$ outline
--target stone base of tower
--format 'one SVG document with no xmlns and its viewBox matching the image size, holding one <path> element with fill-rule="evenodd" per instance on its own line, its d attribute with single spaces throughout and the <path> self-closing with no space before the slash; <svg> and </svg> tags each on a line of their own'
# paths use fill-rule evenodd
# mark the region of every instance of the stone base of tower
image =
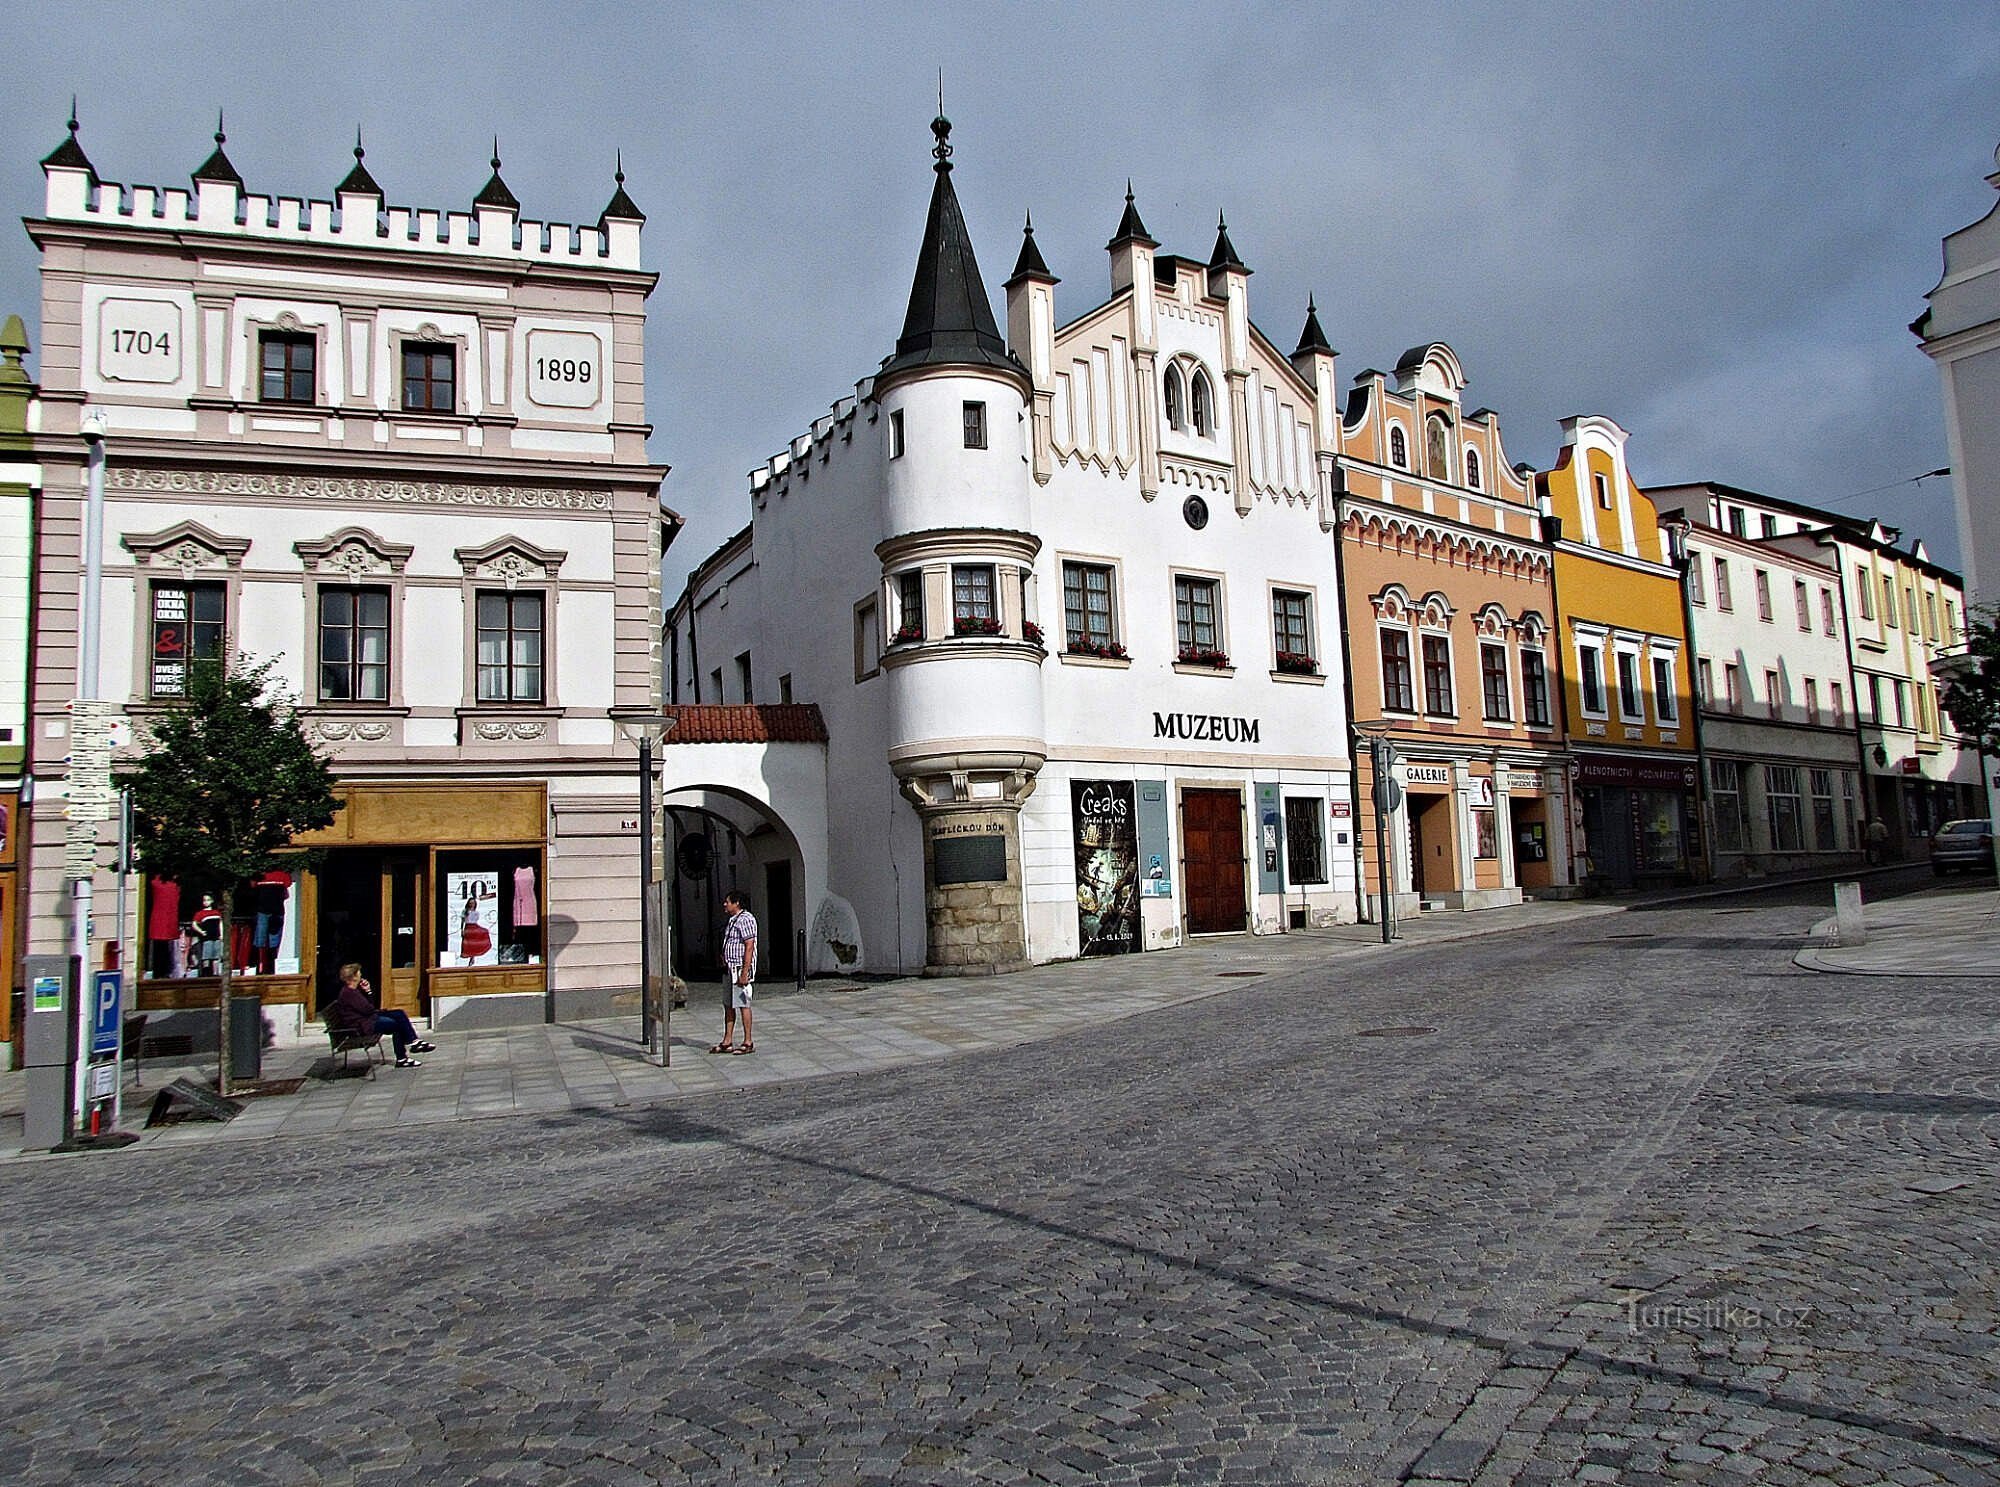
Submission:
<svg viewBox="0 0 2000 1487">
<path fill-rule="evenodd" d="M 1018 805 L 927 811 L 925 823 L 926 976 L 1000 974 L 1027 969 L 1020 849 Z"/>
</svg>

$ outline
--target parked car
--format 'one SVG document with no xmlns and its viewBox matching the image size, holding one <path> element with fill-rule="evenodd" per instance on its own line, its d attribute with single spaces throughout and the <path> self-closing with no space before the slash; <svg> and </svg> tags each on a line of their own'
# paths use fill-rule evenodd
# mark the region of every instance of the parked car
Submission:
<svg viewBox="0 0 2000 1487">
<path fill-rule="evenodd" d="M 1953 869 L 1981 872 L 1993 871 L 1995 866 L 1992 822 L 1982 819 L 1963 819 L 1945 822 L 1932 837 L 1930 856 L 1934 874 L 1941 876 Z"/>
</svg>

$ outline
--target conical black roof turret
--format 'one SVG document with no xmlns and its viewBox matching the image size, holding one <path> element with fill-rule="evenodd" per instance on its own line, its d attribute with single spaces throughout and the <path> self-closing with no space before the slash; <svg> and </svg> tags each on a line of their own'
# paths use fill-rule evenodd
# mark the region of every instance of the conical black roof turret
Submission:
<svg viewBox="0 0 2000 1487">
<path fill-rule="evenodd" d="M 1060 283 L 1059 279 L 1049 270 L 1035 242 L 1031 213 L 1025 221 L 1023 243 L 1012 274 L 1007 282 L 1008 286 L 1025 279 L 1032 279 L 1051 284 Z"/>
<path fill-rule="evenodd" d="M 86 172 L 93 183 L 98 180 L 95 170 L 79 144 L 77 137 L 79 125 L 76 108 L 76 101 L 74 97 L 67 125 L 68 135 L 53 151 L 40 162 L 45 171 L 54 168 L 80 169 Z"/>
<path fill-rule="evenodd" d="M 646 219 L 644 212 L 638 208 L 626 191 L 624 185 L 626 177 L 622 169 L 622 149 L 616 153 L 614 177 L 615 188 L 613 197 L 600 214 L 598 225 L 601 230 L 609 220 L 625 220 L 643 223 Z"/>
<path fill-rule="evenodd" d="M 1238 255 L 1229 237 L 1224 218 L 1218 213 L 1218 234 L 1208 267 L 1212 269 L 1230 269 L 1246 273 L 1251 272 Z"/>
<path fill-rule="evenodd" d="M 1107 245 L 1108 250 L 1129 242 L 1136 242 L 1150 248 L 1158 248 L 1158 242 L 1150 236 L 1136 209 L 1132 183 L 1128 177 L 1124 211 L 1113 237 Z"/>
<path fill-rule="evenodd" d="M 353 149 L 355 164 L 335 189 L 337 195 L 343 193 L 370 194 L 380 199 L 383 193 L 363 163 L 365 153 L 360 130 L 357 125 L 356 143 Z"/>
<path fill-rule="evenodd" d="M 908 369 L 934 365 L 984 366 L 999 369 L 1025 381 L 1027 372 L 1008 352 L 993 315 L 951 179 L 950 122 L 941 115 L 933 123 L 936 179 L 904 324 L 893 356 L 884 363 L 877 379 Z"/>
<path fill-rule="evenodd" d="M 224 148 L 226 137 L 222 113 L 219 109 L 217 128 L 214 135 L 215 148 L 211 155 L 193 172 L 191 179 L 198 186 L 204 182 L 219 182 L 233 185 L 240 191 L 245 186 L 242 178 L 226 155 Z"/>
<path fill-rule="evenodd" d="M 508 211 L 519 212 L 520 204 L 500 177 L 500 160 L 496 136 L 493 141 L 493 153 L 490 161 L 492 173 L 488 181 L 475 198 L 473 204 L 475 208 L 494 208 Z"/>
<path fill-rule="evenodd" d="M 1309 295 L 1308 315 L 1297 347 L 1293 353 L 1294 357 L 1311 353 L 1335 354 L 1317 318 L 1314 298 Z"/>
</svg>

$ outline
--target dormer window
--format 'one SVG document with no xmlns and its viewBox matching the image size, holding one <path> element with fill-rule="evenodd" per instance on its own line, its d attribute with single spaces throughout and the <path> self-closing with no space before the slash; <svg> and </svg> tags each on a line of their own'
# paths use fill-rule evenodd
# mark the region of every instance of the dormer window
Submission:
<svg viewBox="0 0 2000 1487">
<path fill-rule="evenodd" d="M 1170 430 L 1181 431 L 1185 426 L 1183 380 L 1179 368 L 1171 365 L 1166 369 L 1163 381 L 1163 393 L 1166 419 Z"/>
<path fill-rule="evenodd" d="M 1400 469 L 1408 469 L 1408 455 L 1406 438 L 1401 426 L 1392 426 L 1389 435 L 1389 457 L 1392 465 Z"/>
<path fill-rule="evenodd" d="M 1603 474 L 1593 474 L 1592 480 L 1596 503 L 1599 509 L 1609 512 L 1612 508 L 1612 502 L 1607 479 Z"/>
<path fill-rule="evenodd" d="M 1440 415 L 1433 415 L 1426 423 L 1426 473 L 1433 479 L 1446 482 L 1451 480 L 1451 469 L 1449 457 L 1449 426 L 1447 420 Z"/>
<path fill-rule="evenodd" d="M 1475 449 L 1467 448 L 1464 453 L 1465 467 L 1465 483 L 1471 490 L 1481 490 L 1481 471 L 1479 455 Z"/>
<path fill-rule="evenodd" d="M 1212 437 L 1214 432 L 1211 388 L 1205 371 L 1197 370 L 1191 379 L 1190 404 L 1190 416 L 1194 432 L 1201 437 Z"/>
</svg>

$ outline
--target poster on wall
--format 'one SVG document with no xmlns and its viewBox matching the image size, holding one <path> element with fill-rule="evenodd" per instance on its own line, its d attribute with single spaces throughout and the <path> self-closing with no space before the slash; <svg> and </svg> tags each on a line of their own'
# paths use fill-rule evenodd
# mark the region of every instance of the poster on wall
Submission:
<svg viewBox="0 0 2000 1487">
<path fill-rule="evenodd" d="M 1139 948 L 1139 865 L 1133 784 L 1126 781 L 1072 781 L 1072 794 L 1080 952 L 1083 956 L 1133 952 Z"/>
<path fill-rule="evenodd" d="M 446 874 L 446 937 L 439 963 L 446 966 L 486 966 L 500 963 L 497 938 L 499 903 L 499 876 L 497 872 L 467 872 Z"/>
</svg>

